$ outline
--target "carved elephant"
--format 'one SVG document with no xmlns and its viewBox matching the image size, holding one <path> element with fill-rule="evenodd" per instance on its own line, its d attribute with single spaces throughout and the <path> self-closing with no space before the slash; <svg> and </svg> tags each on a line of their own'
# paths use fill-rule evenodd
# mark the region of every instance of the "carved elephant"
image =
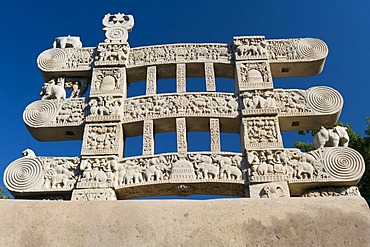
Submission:
<svg viewBox="0 0 370 247">
<path fill-rule="evenodd" d="M 78 49 L 82 48 L 82 42 L 80 41 L 80 37 L 76 36 L 72 36 L 68 35 L 70 36 L 64 36 L 55 38 L 55 40 L 53 44 L 53 48 L 57 48 L 57 46 L 60 46 L 60 48 L 78 48 Z"/>
<path fill-rule="evenodd" d="M 216 159 L 219 163 L 220 165 L 220 178 L 225 178 L 225 174 L 227 179 L 231 179 L 233 178 L 237 180 L 241 180 L 242 178 L 242 174 L 241 170 L 237 167 L 232 165 L 233 163 L 231 158 L 227 157 L 223 157 L 219 155 L 217 157 L 216 155 Z"/>
<path fill-rule="evenodd" d="M 316 148 L 323 148 L 324 146 L 329 147 L 336 147 L 340 146 L 347 147 L 349 142 L 349 138 L 346 127 L 338 126 L 336 126 L 332 129 L 326 129 L 325 127 L 321 126 L 320 130 L 314 137 L 314 144 Z"/>
<path fill-rule="evenodd" d="M 138 183 L 143 181 L 143 178 L 141 173 L 140 168 L 139 166 L 136 166 L 132 167 L 127 167 L 126 173 L 123 178 L 124 185 L 125 184 Z"/>
<path fill-rule="evenodd" d="M 150 165 L 144 172 L 144 177 L 146 181 L 151 181 L 151 180 L 155 181 L 162 180 L 164 175 L 159 166 L 155 165 Z"/>
<path fill-rule="evenodd" d="M 217 164 L 213 164 L 213 161 L 211 157 L 204 155 L 199 154 L 195 155 L 195 168 L 202 174 L 204 179 L 213 178 L 218 178 L 219 176 L 219 172 L 220 170 L 218 165 Z"/>
<path fill-rule="evenodd" d="M 291 164 L 295 170 L 296 173 L 295 174 L 298 179 L 309 179 L 313 177 L 314 170 L 314 166 L 311 164 L 307 162 L 303 162 L 296 160 L 291 160 Z"/>
</svg>

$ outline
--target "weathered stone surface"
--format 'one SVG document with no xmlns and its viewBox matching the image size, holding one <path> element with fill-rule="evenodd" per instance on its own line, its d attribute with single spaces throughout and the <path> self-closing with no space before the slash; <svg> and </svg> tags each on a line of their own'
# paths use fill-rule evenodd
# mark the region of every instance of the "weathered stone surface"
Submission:
<svg viewBox="0 0 370 247">
<path fill-rule="evenodd" d="M 337 197 L 335 198 L 291 198 L 269 199 L 228 199 L 197 201 L 186 200 L 150 201 L 79 202 L 46 201 L 0 200 L 0 211 L 2 218 L 0 225 L 0 246 L 7 246 L 280 246 L 352 246 L 361 247 L 370 246 L 370 216 L 368 206 L 362 197 Z"/>
</svg>

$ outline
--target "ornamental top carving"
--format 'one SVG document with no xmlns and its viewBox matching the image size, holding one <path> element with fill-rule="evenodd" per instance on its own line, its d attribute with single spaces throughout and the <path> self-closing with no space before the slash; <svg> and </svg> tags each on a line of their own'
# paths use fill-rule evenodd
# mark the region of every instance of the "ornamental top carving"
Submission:
<svg viewBox="0 0 370 247">
<path fill-rule="evenodd" d="M 106 14 L 102 21 L 102 23 L 104 26 L 103 30 L 105 33 L 106 38 L 105 41 L 107 43 L 126 43 L 128 38 L 128 32 L 131 32 L 132 28 L 134 25 L 134 17 L 131 15 L 126 15 L 122 13 L 114 14 L 113 15 L 109 13 L 107 14 Z"/>
</svg>

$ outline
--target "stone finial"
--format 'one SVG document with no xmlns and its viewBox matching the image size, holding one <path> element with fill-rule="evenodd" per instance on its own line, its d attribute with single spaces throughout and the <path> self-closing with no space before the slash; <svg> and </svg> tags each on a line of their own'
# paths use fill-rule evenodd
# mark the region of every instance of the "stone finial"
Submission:
<svg viewBox="0 0 370 247">
<path fill-rule="evenodd" d="M 103 30 L 105 33 L 106 38 L 105 41 L 107 43 L 126 43 L 128 38 L 128 32 L 131 32 L 132 28 L 134 25 L 134 17 L 131 15 L 126 15 L 122 13 L 113 14 L 113 15 L 109 13 L 107 14 L 106 14 L 102 21 L 102 23 L 104 26 Z"/>
</svg>

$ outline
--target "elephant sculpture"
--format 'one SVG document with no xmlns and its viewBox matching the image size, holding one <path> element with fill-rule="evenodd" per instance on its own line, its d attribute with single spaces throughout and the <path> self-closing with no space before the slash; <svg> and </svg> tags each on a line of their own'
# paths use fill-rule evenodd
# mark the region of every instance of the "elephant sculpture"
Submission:
<svg viewBox="0 0 370 247">
<path fill-rule="evenodd" d="M 57 48 L 57 46 L 60 46 L 60 48 L 78 48 L 78 49 L 82 48 L 82 42 L 80 41 L 80 37 L 76 36 L 72 36 L 68 35 L 69 36 L 64 36 L 55 38 L 55 40 L 53 44 L 53 48 Z"/>
<path fill-rule="evenodd" d="M 155 180 L 162 180 L 164 177 L 167 171 L 169 171 L 171 168 L 167 159 L 163 156 L 158 156 L 160 157 L 153 158 L 149 160 L 147 169 L 144 172 L 144 177 L 146 181 Z"/>
<path fill-rule="evenodd" d="M 66 91 L 64 87 L 64 83 L 62 82 L 57 84 L 54 79 L 53 79 L 44 84 L 40 93 L 41 100 L 50 99 L 66 99 Z"/>
<path fill-rule="evenodd" d="M 336 126 L 332 129 L 326 129 L 325 127 L 321 126 L 320 130 L 314 137 L 314 144 L 316 148 L 331 147 L 337 147 L 339 146 L 348 147 L 349 139 L 349 137 L 347 131 L 347 127 L 337 126 Z"/>
<path fill-rule="evenodd" d="M 241 180 L 242 178 L 242 172 L 237 166 L 238 162 L 239 164 L 241 160 L 242 159 L 238 156 L 233 157 L 233 160 L 231 158 L 227 157 L 222 157 L 221 155 L 217 155 L 215 159 L 220 165 L 220 178 L 233 179 L 233 178 L 236 180 Z M 233 162 L 234 159 L 235 162 Z"/>
<path fill-rule="evenodd" d="M 313 165 L 307 162 L 303 162 L 294 159 L 290 161 L 290 163 L 295 170 L 295 174 L 293 175 L 299 179 L 309 179 L 313 177 L 314 171 L 315 170 Z"/>
<path fill-rule="evenodd" d="M 213 161 L 211 157 L 205 155 L 197 154 L 191 159 L 194 159 L 195 163 L 194 165 L 195 167 L 202 176 L 203 174 L 203 178 L 206 179 L 211 178 L 215 178 L 213 179 L 219 178 L 219 174 L 220 170 L 219 166 L 217 164 L 213 164 Z"/>
</svg>

